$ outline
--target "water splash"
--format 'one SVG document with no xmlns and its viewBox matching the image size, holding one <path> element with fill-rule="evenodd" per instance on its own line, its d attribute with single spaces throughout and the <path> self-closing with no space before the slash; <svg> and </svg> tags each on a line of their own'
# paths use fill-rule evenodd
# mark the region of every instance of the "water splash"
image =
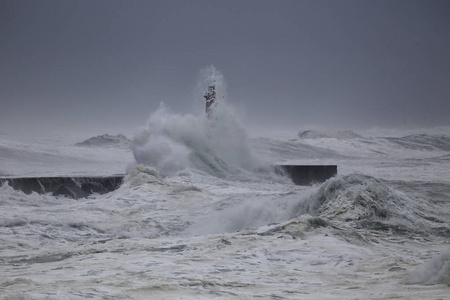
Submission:
<svg viewBox="0 0 450 300">
<path fill-rule="evenodd" d="M 158 109 L 151 114 L 146 126 L 137 133 L 134 138 L 132 148 L 136 163 L 153 166 L 162 176 L 172 176 L 187 168 L 200 169 L 216 176 L 226 176 L 231 170 L 242 169 L 250 170 L 258 168 L 258 164 L 250 152 L 246 132 L 237 120 L 233 111 L 226 102 L 226 85 L 222 74 L 216 70 L 213 65 L 202 70 L 198 81 L 197 88 L 206 91 L 208 86 L 214 84 L 216 89 L 216 101 L 213 107 L 213 118 L 207 118 L 203 113 L 198 115 L 174 113 L 162 103 Z"/>
</svg>

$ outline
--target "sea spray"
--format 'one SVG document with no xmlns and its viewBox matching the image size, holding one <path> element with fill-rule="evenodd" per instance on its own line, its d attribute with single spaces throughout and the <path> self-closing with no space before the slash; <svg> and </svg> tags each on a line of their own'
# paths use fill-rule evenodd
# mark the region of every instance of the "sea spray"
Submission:
<svg viewBox="0 0 450 300">
<path fill-rule="evenodd" d="M 208 86 L 214 86 L 216 95 L 216 100 L 211 109 L 211 117 L 206 119 L 205 123 L 205 129 L 209 142 L 209 147 L 229 164 L 247 169 L 251 169 L 257 166 L 254 158 L 251 154 L 249 149 L 248 140 L 246 132 L 239 122 L 233 109 L 226 101 L 226 82 L 223 75 L 212 66 L 202 69 L 200 77 L 197 87 L 200 91 L 205 91 Z"/>
<path fill-rule="evenodd" d="M 196 235 L 223 233 L 251 229 L 255 229 L 259 227 L 274 223 L 285 222 L 291 220 L 290 213 L 298 202 L 298 195 L 295 193 L 287 193 L 283 195 L 274 193 L 274 196 L 268 195 L 261 195 L 258 197 L 245 199 L 241 201 L 236 200 L 239 204 L 214 211 L 209 215 L 203 219 L 199 219 L 186 230 L 186 233 Z"/>
<path fill-rule="evenodd" d="M 132 148 L 134 157 L 137 163 L 152 166 L 157 169 L 160 174 L 164 176 L 170 176 L 183 169 L 189 165 L 189 156 L 193 150 L 192 146 L 197 145 L 205 144 L 205 138 L 203 130 L 202 120 L 191 115 L 184 115 L 171 113 L 162 102 L 159 108 L 151 114 L 146 127 L 142 129 L 134 136 Z"/>
<path fill-rule="evenodd" d="M 153 166 L 162 176 L 171 176 L 186 168 L 195 168 L 213 175 L 222 177 L 239 169 L 251 171 L 260 168 L 261 164 L 257 162 L 250 152 L 246 132 L 236 119 L 235 115 L 225 99 L 225 82 L 221 73 L 212 66 L 202 70 L 197 86 L 200 90 L 214 84 L 216 91 L 216 100 L 212 108 L 212 117 L 207 119 L 204 113 L 198 115 L 173 113 L 162 102 L 158 109 L 151 114 L 146 126 L 137 133 L 134 138 L 132 148 L 136 163 Z"/>
</svg>

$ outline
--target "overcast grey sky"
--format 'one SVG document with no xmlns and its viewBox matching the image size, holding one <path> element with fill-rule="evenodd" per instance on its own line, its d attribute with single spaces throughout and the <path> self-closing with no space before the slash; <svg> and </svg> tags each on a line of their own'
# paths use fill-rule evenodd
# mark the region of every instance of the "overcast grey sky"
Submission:
<svg viewBox="0 0 450 300">
<path fill-rule="evenodd" d="M 246 113 L 244 123 L 295 129 L 313 124 L 344 129 L 380 127 L 423 127 L 450 125 L 450 1 L 263 1 L 192 0 L 168 1 L 78 1 L 0 0 L 0 132 L 43 131 L 84 131 L 118 133 L 144 124 L 148 116 L 162 101 L 176 112 L 190 112 L 195 104 L 194 91 L 200 68 L 213 64 L 224 75 L 228 86 L 228 101 Z"/>
</svg>

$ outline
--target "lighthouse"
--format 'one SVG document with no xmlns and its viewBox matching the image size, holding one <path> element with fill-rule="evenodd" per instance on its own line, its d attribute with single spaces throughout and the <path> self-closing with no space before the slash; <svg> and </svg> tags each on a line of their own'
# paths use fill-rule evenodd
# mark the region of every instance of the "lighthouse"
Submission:
<svg viewBox="0 0 450 300">
<path fill-rule="evenodd" d="M 215 85 L 210 85 L 209 87 L 208 85 L 208 90 L 203 97 L 205 98 L 206 102 L 206 113 L 208 118 L 211 119 L 212 117 L 212 106 L 215 102 L 216 98 L 216 94 Z"/>
</svg>

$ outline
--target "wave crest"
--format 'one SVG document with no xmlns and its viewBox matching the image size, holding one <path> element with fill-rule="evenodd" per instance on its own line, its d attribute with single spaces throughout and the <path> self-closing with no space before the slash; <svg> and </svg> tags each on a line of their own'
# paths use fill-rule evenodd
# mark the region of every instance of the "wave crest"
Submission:
<svg viewBox="0 0 450 300">
<path fill-rule="evenodd" d="M 127 186 L 138 186 L 147 183 L 151 183 L 164 184 L 164 182 L 160 176 L 157 170 L 151 167 L 143 165 L 136 165 L 127 175 L 124 179 L 124 182 L 121 188 Z"/>
<path fill-rule="evenodd" d="M 297 207 L 296 214 L 308 214 L 331 220 L 349 222 L 356 228 L 366 228 L 375 230 L 390 231 L 396 233 L 429 233 L 442 236 L 450 236 L 450 229 L 440 213 L 440 208 L 420 196 L 406 194 L 373 177 L 359 174 L 350 174 L 350 175 L 334 177 L 321 185 L 317 192 L 303 202 Z"/>
</svg>

